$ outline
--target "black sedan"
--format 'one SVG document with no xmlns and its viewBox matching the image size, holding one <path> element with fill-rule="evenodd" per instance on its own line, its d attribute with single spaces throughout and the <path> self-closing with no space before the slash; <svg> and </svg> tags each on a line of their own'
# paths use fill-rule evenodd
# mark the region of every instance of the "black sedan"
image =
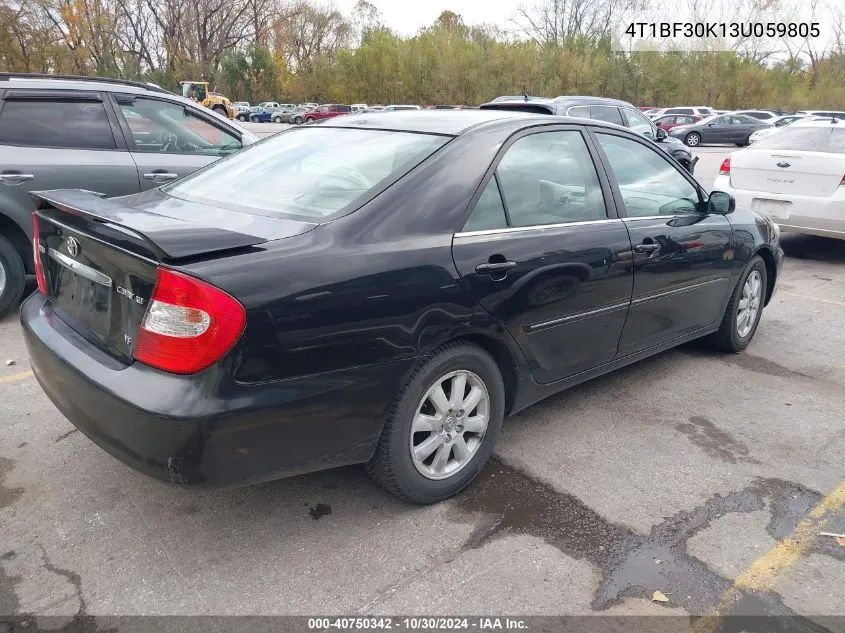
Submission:
<svg viewBox="0 0 845 633">
<path fill-rule="evenodd" d="M 36 192 L 34 251 L 39 289 L 22 305 L 21 319 L 34 373 L 51 400 L 90 440 L 140 471 L 169 482 L 214 485 L 253 482 L 362 462 L 377 481 L 402 498 L 426 504 L 458 492 L 476 476 L 491 454 L 504 417 L 566 388 L 703 335 L 719 348 L 735 353 L 749 344 L 774 290 L 783 255 L 774 223 L 739 209 L 725 192 L 708 193 L 678 164 L 641 135 L 603 122 L 513 112 L 468 110 L 361 115 L 283 132 L 166 187 L 112 200 L 83 189 Z"/>
<path fill-rule="evenodd" d="M 676 126 L 670 130 L 669 135 L 680 140 L 690 147 L 694 147 L 704 144 L 715 144 L 732 143 L 738 146 L 745 146 L 749 144 L 749 138 L 752 133 L 760 129 L 773 127 L 770 123 L 756 119 L 747 115 L 729 113 L 703 119 L 698 122 L 688 125 Z"/>
</svg>

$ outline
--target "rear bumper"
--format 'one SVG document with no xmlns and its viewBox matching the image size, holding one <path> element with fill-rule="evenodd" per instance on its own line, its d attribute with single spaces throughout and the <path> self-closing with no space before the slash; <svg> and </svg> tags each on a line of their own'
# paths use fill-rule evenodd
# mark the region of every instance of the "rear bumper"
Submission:
<svg viewBox="0 0 845 633">
<path fill-rule="evenodd" d="M 398 361 L 258 385 L 232 383 L 219 367 L 191 376 L 172 376 L 138 363 L 123 366 L 101 352 L 55 315 L 44 297 L 36 291 L 21 307 L 21 320 L 34 374 L 50 399 L 74 426 L 111 455 L 147 475 L 173 483 L 218 486 L 257 482 L 366 461 L 372 456 L 388 409 L 412 360 Z"/>
<path fill-rule="evenodd" d="M 735 189 L 731 185 L 729 176 L 719 175 L 714 182 L 714 189 L 729 193 L 734 196 L 737 206 L 749 209 L 770 217 L 783 230 L 840 239 L 845 239 L 845 187 L 840 187 L 833 195 L 825 197 L 805 196 L 790 194 L 779 194 L 753 190 Z M 778 215 L 768 214 L 758 208 L 760 199 L 791 202 L 789 209 Z"/>
</svg>

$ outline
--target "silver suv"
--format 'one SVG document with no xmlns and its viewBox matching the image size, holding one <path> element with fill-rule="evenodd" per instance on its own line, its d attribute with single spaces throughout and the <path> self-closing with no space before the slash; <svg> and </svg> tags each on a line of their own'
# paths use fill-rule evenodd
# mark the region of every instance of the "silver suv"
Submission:
<svg viewBox="0 0 845 633">
<path fill-rule="evenodd" d="M 258 140 L 256 136 L 214 112 L 152 84 L 91 77 L 62 76 L 0 73 L 0 318 L 16 306 L 23 292 L 27 274 L 34 273 L 31 239 L 33 206 L 29 191 L 67 188 L 82 188 L 113 196 L 127 195 L 162 185 L 189 173 Z"/>
</svg>

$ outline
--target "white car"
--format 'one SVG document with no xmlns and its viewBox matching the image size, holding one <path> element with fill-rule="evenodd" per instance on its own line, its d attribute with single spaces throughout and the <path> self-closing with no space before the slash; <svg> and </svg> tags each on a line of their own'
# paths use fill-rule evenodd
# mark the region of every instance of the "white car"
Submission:
<svg viewBox="0 0 845 633">
<path fill-rule="evenodd" d="M 775 127 L 769 128 L 764 128 L 756 131 L 749 136 L 749 143 L 753 143 L 779 130 L 779 129 L 801 120 L 807 119 L 808 115 L 801 115 L 796 114 L 792 115 L 784 115 L 767 121 Z"/>
<path fill-rule="evenodd" d="M 751 147 L 734 152 L 723 162 L 713 188 L 733 195 L 737 204 L 770 217 L 784 230 L 845 240 L 845 121 L 807 120 L 796 122 L 758 141 Z"/>
<path fill-rule="evenodd" d="M 389 105 L 383 108 L 382 112 L 404 111 L 411 110 L 421 110 L 421 107 L 417 105 Z"/>
<path fill-rule="evenodd" d="M 368 105 L 364 103 L 358 103 L 354 104 L 351 104 L 350 109 L 351 107 L 351 112 L 354 113 L 363 112 L 368 109 Z"/>
</svg>

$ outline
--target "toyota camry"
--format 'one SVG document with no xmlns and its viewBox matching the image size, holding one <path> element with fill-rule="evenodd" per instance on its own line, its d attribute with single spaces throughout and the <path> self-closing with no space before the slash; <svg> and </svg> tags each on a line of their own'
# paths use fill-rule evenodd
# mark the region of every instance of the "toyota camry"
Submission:
<svg viewBox="0 0 845 633">
<path fill-rule="evenodd" d="M 699 337 L 730 353 L 747 347 L 775 288 L 783 255 L 773 222 L 738 208 L 725 192 L 707 193 L 682 167 L 637 133 L 600 121 L 501 111 L 467 111 L 362 114 L 283 132 L 165 187 L 117 199 L 81 189 L 34 192 L 34 252 L 38 289 L 22 306 L 21 318 L 35 376 L 58 409 L 93 442 L 136 469 L 171 483 L 217 485 L 254 482 L 360 462 L 381 485 L 402 498 L 424 504 L 447 498 L 469 484 L 490 457 L 504 418 L 560 390 Z"/>
</svg>

